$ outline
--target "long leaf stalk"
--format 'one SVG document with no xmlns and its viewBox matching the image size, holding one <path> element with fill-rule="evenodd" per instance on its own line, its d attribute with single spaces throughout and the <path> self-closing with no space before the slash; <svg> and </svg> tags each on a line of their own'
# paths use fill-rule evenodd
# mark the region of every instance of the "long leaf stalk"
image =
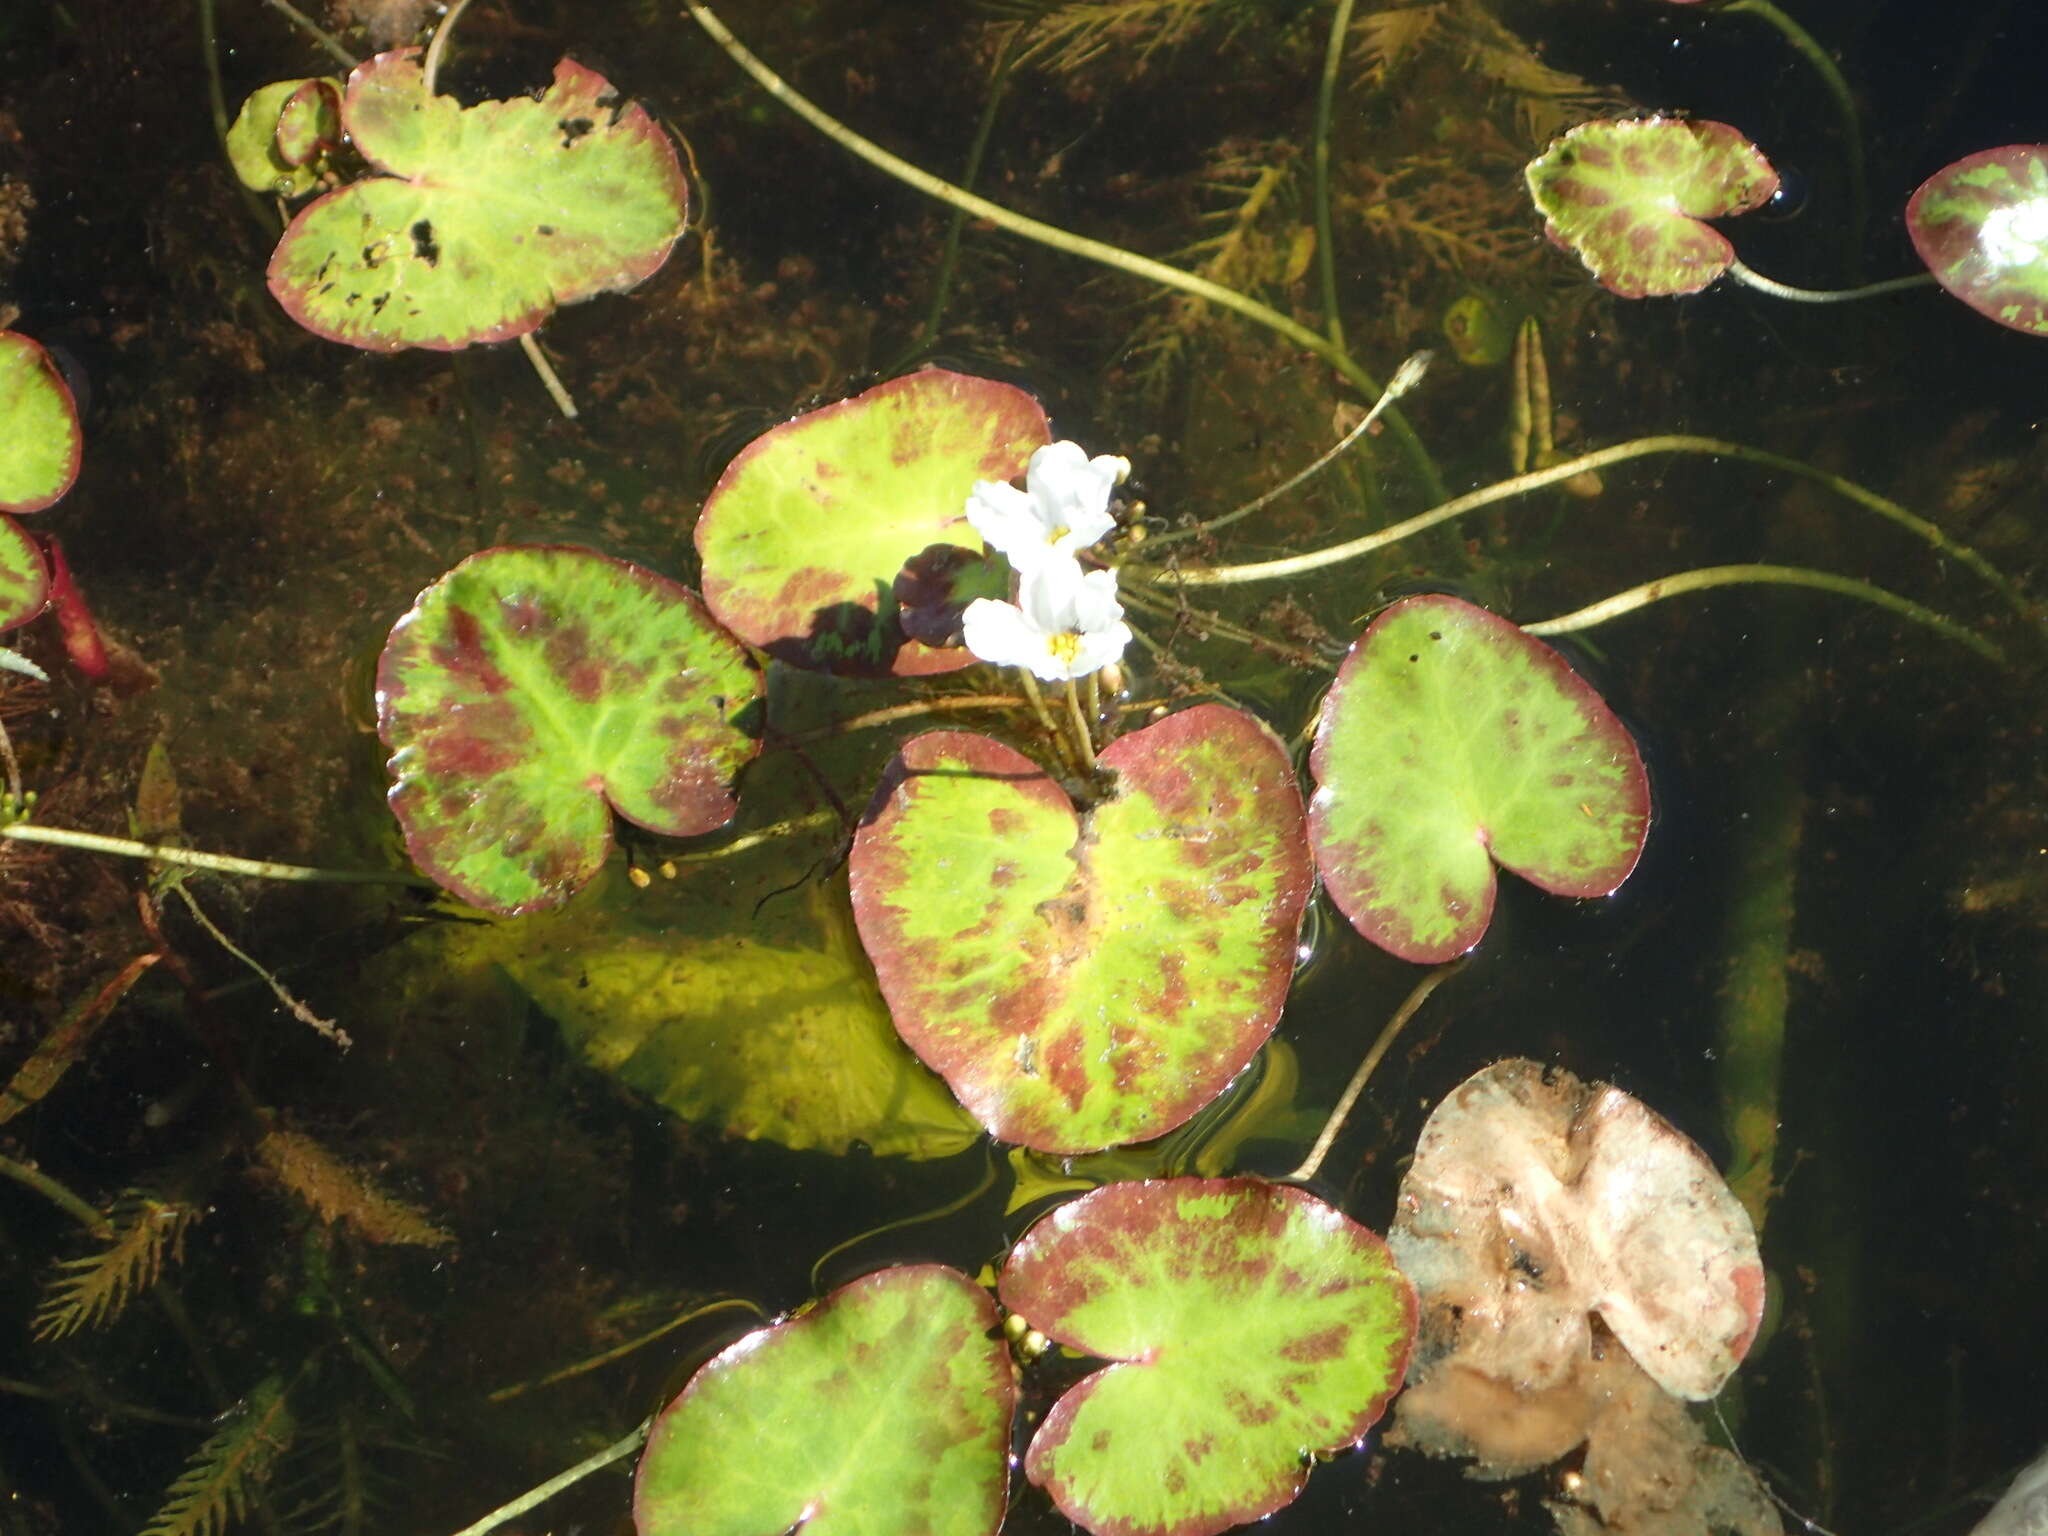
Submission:
<svg viewBox="0 0 2048 1536">
<path fill-rule="evenodd" d="M 18 821 L 0 826 L 0 838 L 73 848 L 81 850 L 149 860 L 181 867 L 276 881 L 357 884 L 397 884 L 434 890 L 433 881 L 411 872 L 343 869 L 285 864 L 147 843 L 77 830 Z"/>
<path fill-rule="evenodd" d="M 1373 533 L 1307 553 L 1245 564 L 1177 569 L 1126 563 L 1119 572 L 1126 581 L 1150 581 L 1167 588 L 1221 586 L 1291 578 L 1360 558 L 1487 505 L 1527 495 L 1586 473 L 1640 458 L 1679 453 L 1732 459 L 1790 473 L 1812 481 L 1902 527 L 1941 554 L 1968 568 L 1996 590 L 2021 618 L 2048 635 L 2048 623 L 2037 608 L 1988 560 L 1908 509 L 1848 479 L 1793 458 L 1737 442 L 1688 434 L 1661 434 L 1632 440 L 1485 486 Z"/>
<path fill-rule="evenodd" d="M 1871 583 L 1808 568 L 1766 564 L 1733 564 L 1689 570 L 1638 585 L 1560 617 L 1521 626 L 1526 633 L 1546 637 L 1584 630 L 1640 610 L 1667 598 L 1729 585 L 1775 584 L 1809 588 L 1847 596 L 1877 606 L 1963 645 L 1996 664 L 2004 664 L 2005 654 L 1997 644 L 1935 611 Z"/>
<path fill-rule="evenodd" d="M 1022 215 L 920 169 L 853 131 L 802 95 L 747 49 L 709 8 L 695 0 L 686 0 L 687 10 L 709 36 L 770 95 L 843 148 L 906 185 L 1021 237 L 1202 299 L 1254 321 L 1324 360 L 1368 397 L 1381 394 L 1381 387 L 1345 350 L 1322 335 L 1252 297 L 1194 273 Z M 1433 459 L 1405 419 L 1397 412 L 1389 414 L 1389 424 L 1431 496 L 1442 497 L 1445 487 Z"/>
</svg>

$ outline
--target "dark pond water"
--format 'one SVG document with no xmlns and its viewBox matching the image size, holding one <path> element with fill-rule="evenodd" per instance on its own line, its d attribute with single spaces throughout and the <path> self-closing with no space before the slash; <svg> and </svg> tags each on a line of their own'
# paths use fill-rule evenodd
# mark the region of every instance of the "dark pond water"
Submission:
<svg viewBox="0 0 2048 1536">
<path fill-rule="evenodd" d="M 1275 483 L 1333 440 L 1360 402 L 1325 364 L 1251 325 L 947 213 L 801 125 L 739 74 L 677 6 L 483 0 L 462 20 L 448 84 L 471 100 L 541 83 L 565 50 L 648 103 L 693 158 L 691 235 L 633 294 L 564 311 L 544 335 L 582 410 L 573 423 L 551 407 L 515 348 L 380 357 L 296 329 L 262 284 L 276 212 L 240 195 L 215 140 L 194 4 L 13 0 L 0 14 L 0 300 L 90 383 L 84 471 L 41 525 L 58 533 L 107 630 L 134 654 L 122 689 L 28 688 L 2 673 L 1 716 L 44 821 L 128 833 L 143 764 L 162 741 L 180 790 L 172 837 L 257 858 L 365 869 L 401 859 L 384 803 L 369 673 L 413 595 L 472 551 L 516 539 L 589 544 L 692 581 L 697 506 L 755 433 L 925 360 L 1024 384 L 1046 403 L 1059 435 L 1129 456 L 1158 531 L 1216 513 Z M 403 889 L 192 880 L 185 892 L 232 942 L 353 1039 L 346 1053 L 283 1008 L 143 864 L 0 845 L 0 1074 L 135 955 L 166 948 L 48 1099 L 0 1125 L 0 1153 L 104 1210 L 126 1190 L 190 1210 L 181 1250 L 105 1325 L 38 1338 L 54 1266 L 103 1247 L 42 1191 L 0 1183 L 0 1536 L 181 1528 L 161 1511 L 217 1418 L 238 1401 L 270 1405 L 265 1455 L 234 1529 L 446 1532 L 619 1438 L 749 1323 L 733 1310 L 622 1348 L 718 1297 L 745 1296 L 770 1314 L 813 1296 L 813 1265 L 844 1239 L 996 1185 L 952 1214 L 826 1258 L 820 1284 L 894 1261 L 997 1259 L 1025 1219 L 1004 1214 L 1008 1164 L 982 1146 L 924 1161 L 723 1136 L 585 1065 L 563 976 L 604 980 L 619 1009 L 628 950 L 673 945 L 678 1009 L 698 989 L 770 1018 L 784 982 L 838 954 L 844 870 L 828 828 L 721 857 L 630 838 L 650 886 L 612 879 L 585 906 L 510 939 Z M 1796 1515 L 1860 1536 L 1961 1531 L 2048 1436 L 2048 783 L 2041 636 L 1971 572 L 1811 481 L 1725 457 L 1668 454 L 1607 469 L 1597 492 L 1508 503 L 1311 581 L 1224 588 L 1210 615 L 1133 613 L 1160 650 L 1131 653 L 1133 699 L 1230 698 L 1301 731 L 1330 675 L 1294 653 L 1334 652 L 1398 594 L 1447 587 L 1525 623 L 1672 571 L 1733 562 L 1801 564 L 1878 582 L 2000 641 L 2005 667 L 1847 598 L 1741 586 L 1674 600 L 1571 638 L 1566 649 L 1638 734 L 1657 798 L 1649 852 L 1613 898 L 1559 902 L 1508 881 L 1494 928 L 1374 1077 L 1316 1186 L 1381 1230 L 1428 1108 L 1477 1067 L 1510 1054 L 1616 1082 L 1726 1155 L 1721 1032 L 1744 926 L 1760 906 L 1785 915 L 1767 972 L 1787 975 L 1777 1177 L 1763 1248 L 1782 1309 L 1727 1400 L 1745 1454 Z M 1335 284 L 1347 346 L 1383 377 L 1410 350 L 1440 350 L 1407 415 L 1452 492 L 1509 474 L 1510 371 L 1445 349 L 1442 322 L 1461 299 L 1538 320 L 1565 454 L 1650 433 L 1695 433 L 1754 445 L 1847 476 L 1968 541 L 2025 591 L 2040 594 L 2048 344 L 1994 326 L 1938 293 L 1802 308 L 1730 287 L 1634 305 L 1603 295 L 1537 233 L 1519 166 L 1551 135 L 1632 104 L 1723 118 L 1797 174 L 1786 205 L 1730 227 L 1754 268 L 1812 288 L 1913 271 L 1899 209 L 1927 174 L 1971 149 L 2042 140 L 2048 22 L 2027 0 L 1805 5 L 1798 17 L 1841 61 L 1862 112 L 1862 229 L 1840 115 L 1806 63 L 1757 17 L 1650 0 L 1358 5 L 1328 141 Z M 821 105 L 913 161 L 958 176 L 1002 69 L 979 187 L 1049 223 L 1190 266 L 1317 327 L 1315 101 L 1333 6 L 1292 0 L 745 0 L 724 18 Z M 1240 1166 L 1283 1173 L 1417 973 L 1361 941 L 1321 903 L 1281 1035 L 1300 1073 L 1292 1111 L 1245 1145 Z M 1555 1471 L 1498 1485 L 1408 1451 L 1347 1454 L 1319 1469 L 1274 1531 L 1548 1528 Z M 1422 510 L 1431 500 L 1390 434 L 1214 543 L 1184 546 L 1216 564 L 1312 548 Z M 229 111 L 248 90 L 327 66 L 276 9 L 220 0 L 212 24 Z M 922 696 L 917 688 L 778 680 L 793 730 Z M 912 722 L 818 745 L 811 759 L 856 807 Z M 626 1530 L 627 1484 L 616 1468 L 511 1528 Z M 741 832 L 830 810 L 788 754 L 763 759 Z M 355 54 L 419 7 L 336 0 L 320 17 Z M 1067 1528 L 1040 1492 L 1015 1492 L 1009 1530 Z"/>
</svg>

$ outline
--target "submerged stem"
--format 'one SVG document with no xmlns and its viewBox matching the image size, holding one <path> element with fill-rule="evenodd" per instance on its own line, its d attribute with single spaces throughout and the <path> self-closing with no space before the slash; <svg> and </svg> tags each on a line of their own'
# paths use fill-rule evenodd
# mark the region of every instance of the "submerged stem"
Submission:
<svg viewBox="0 0 2048 1536">
<path fill-rule="evenodd" d="M 1422 978 L 1383 1028 L 1357 1069 L 1304 1161 L 1293 1171 L 1283 1177 L 1282 1182 L 1301 1183 L 1314 1178 L 1372 1073 L 1406 1025 L 1438 986 L 1464 965 L 1461 958 L 1435 968 Z"/>
<path fill-rule="evenodd" d="M 1546 637 L 1586 629 L 1639 610 L 1665 598 L 1716 587 L 1743 584 L 1779 584 L 1811 588 L 1857 598 L 1929 628 L 2002 666 L 2005 659 L 2002 649 L 1993 642 L 1933 610 L 1868 582 L 1808 568 L 1765 564 L 1733 564 L 1686 571 L 1639 585 L 1557 618 L 1521 626 L 1526 633 Z"/>
<path fill-rule="evenodd" d="M 860 135 L 804 97 L 746 48 L 700 0 L 686 0 L 687 10 L 709 36 L 770 95 L 842 147 L 906 185 L 1019 236 L 1195 296 L 1251 319 L 1320 357 L 1367 395 L 1378 396 L 1381 386 L 1340 346 L 1252 297 L 1201 276 L 1103 242 L 1072 233 L 1012 211 L 920 169 Z M 1430 495 L 1441 497 L 1445 488 L 1433 460 L 1406 420 L 1394 412 L 1388 419 Z"/>
<path fill-rule="evenodd" d="M 1903 506 L 1841 476 L 1783 455 L 1731 441 L 1687 434 L 1665 434 L 1631 440 L 1483 487 L 1377 532 L 1316 551 L 1261 562 L 1184 570 L 1128 565 L 1121 568 L 1125 578 L 1148 578 L 1163 585 L 1218 586 L 1287 578 L 1364 556 L 1478 508 L 1524 495 L 1610 465 L 1659 454 L 1683 453 L 1730 458 L 1788 472 L 1812 481 L 1902 527 L 1940 553 L 1963 564 L 1992 586 L 2022 618 L 2048 633 L 2048 626 L 2021 592 L 1986 559 Z"/>
<path fill-rule="evenodd" d="M 1795 302 L 1818 304 L 1856 301 L 1901 291 L 1934 285 L 1937 281 L 1933 274 L 1925 272 L 1881 281 L 1845 290 L 1818 290 L 1795 287 L 1764 276 L 1747 267 L 1741 261 L 1731 261 L 1726 274 L 1736 282 L 1773 297 Z"/>
<path fill-rule="evenodd" d="M 504 1505 L 458 1532 L 455 1536 L 482 1536 L 544 1502 L 595 1472 L 632 1454 L 645 1442 L 653 1422 L 650 1415 L 624 1437 Z"/>
<path fill-rule="evenodd" d="M 572 420 L 578 418 L 578 410 L 573 400 L 542 352 L 532 332 L 520 334 L 518 340 L 531 366 L 563 416 Z"/>
<path fill-rule="evenodd" d="M 1344 341 L 1337 286 L 1331 207 L 1331 166 L 1330 133 L 1334 99 L 1355 0 L 1336 0 L 1318 94 L 1314 141 L 1314 194 L 1318 264 L 1324 312 L 1324 330 L 1333 345 L 1342 349 Z"/>
<path fill-rule="evenodd" d="M 399 884 L 436 890 L 434 882 L 413 872 L 353 870 L 285 864 L 151 844 L 72 829 L 17 822 L 0 826 L 0 837 L 155 861 L 176 866 L 277 881 L 364 884 Z"/>
<path fill-rule="evenodd" d="M 352 70 L 359 61 L 333 36 L 324 30 L 308 16 L 286 0 L 264 0 L 269 6 L 306 34 L 345 70 Z"/>
</svg>

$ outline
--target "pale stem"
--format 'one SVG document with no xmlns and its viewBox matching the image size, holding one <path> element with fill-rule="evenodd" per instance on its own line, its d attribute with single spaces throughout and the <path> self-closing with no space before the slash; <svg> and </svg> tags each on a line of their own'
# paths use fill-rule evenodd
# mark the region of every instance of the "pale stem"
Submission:
<svg viewBox="0 0 2048 1536">
<path fill-rule="evenodd" d="M 1305 1182 L 1315 1177 L 1368 1080 L 1399 1034 L 1437 987 L 1465 964 L 1462 958 L 1435 968 L 1422 978 L 1383 1028 L 1352 1077 L 1307 1156 L 1299 1167 L 1282 1178 L 1282 1182 Z"/>
<path fill-rule="evenodd" d="M 454 0 L 436 30 L 427 50 L 422 67 L 424 93 L 430 97 L 435 94 L 439 69 L 449 36 L 470 0 Z"/>
<path fill-rule="evenodd" d="M 828 1263 L 837 1256 L 870 1239 L 947 1217 L 967 1208 L 994 1186 L 996 1174 L 992 1143 L 984 1138 L 980 1143 L 984 1161 L 982 1174 L 973 1187 L 962 1194 L 934 1209 L 894 1220 L 856 1234 L 835 1245 L 816 1260 L 810 1272 L 810 1285 L 814 1295 L 819 1294 L 821 1275 Z"/>
<path fill-rule="evenodd" d="M 770 95 L 842 147 L 909 186 L 1019 236 L 1195 296 L 1251 319 L 1320 357 L 1367 395 L 1376 396 L 1381 388 L 1346 351 L 1318 333 L 1253 298 L 1201 276 L 1022 215 L 926 172 L 861 136 L 804 97 L 753 54 L 698 0 L 685 0 L 689 13 L 715 42 Z M 1443 482 L 1430 455 L 1398 412 L 1389 421 L 1431 495 L 1442 496 Z"/>
<path fill-rule="evenodd" d="M 1080 758 L 1084 772 L 1092 774 L 1097 767 L 1090 726 L 1084 714 L 1075 680 L 1069 677 L 1065 685 L 1066 700 Z"/>
<path fill-rule="evenodd" d="M 1028 668 L 1020 667 L 1017 671 L 1027 700 L 1044 732 L 1050 737 L 1057 738 L 1059 733 L 1046 706 L 1035 677 Z"/>
<path fill-rule="evenodd" d="M 174 889 L 198 925 L 229 954 L 264 981 L 282 1006 L 290 1013 L 342 1050 L 349 1049 L 351 1038 L 334 1021 L 317 1015 L 308 1005 L 291 993 L 271 971 L 235 944 L 201 908 L 181 881 Z"/>
<path fill-rule="evenodd" d="M 1789 301 L 1816 304 L 1856 301 L 1901 291 L 1936 285 L 1934 274 L 1925 272 L 1886 280 L 1844 290 L 1812 290 L 1785 284 L 1757 273 L 1738 260 L 1728 264 L 1727 275 L 1734 281 L 1770 296 Z"/>
<path fill-rule="evenodd" d="M 7 787 L 8 803 L 10 807 L 22 807 L 25 803 L 24 789 L 17 758 L 4 724 L 0 724 L 0 762 L 4 762 Z"/>
<path fill-rule="evenodd" d="M 1019 699 L 1013 694 L 974 694 L 970 695 L 950 695 L 879 708 L 832 724 L 785 737 L 786 741 L 795 744 L 805 744 L 926 714 L 985 709 L 1017 709 Z"/>
<path fill-rule="evenodd" d="M 0 827 L 0 837 L 160 862 L 175 866 L 276 881 L 364 884 L 399 884 L 435 890 L 433 881 L 412 872 L 349 870 L 293 865 L 149 844 L 71 829 L 17 822 Z"/>
<path fill-rule="evenodd" d="M 1102 719 L 1102 705 L 1100 671 L 1090 673 L 1085 680 L 1086 707 L 1087 717 L 1091 723 L 1099 723 Z"/>
<path fill-rule="evenodd" d="M 1735 442 L 1686 434 L 1667 434 L 1636 439 L 1504 480 L 1448 501 L 1418 515 L 1368 535 L 1305 554 L 1252 563 L 1180 570 L 1125 564 L 1121 575 L 1177 586 L 1218 586 L 1287 578 L 1359 558 L 1476 509 L 1527 494 L 1610 465 L 1659 454 L 1684 453 L 1731 458 L 1794 474 L 1812 481 L 1902 527 L 1944 555 L 1969 568 L 2001 594 L 2020 616 L 2039 627 L 2047 627 L 2025 598 L 1989 561 L 1904 507 L 1852 481 L 1799 460 Z"/>
<path fill-rule="evenodd" d="M 578 417 L 578 408 L 542 352 L 532 332 L 520 334 L 519 343 L 535 372 L 563 416 L 572 420 Z"/>
<path fill-rule="evenodd" d="M 1420 382 L 1434 355 L 1428 350 L 1421 350 L 1406 358 L 1366 415 L 1323 454 L 1289 478 L 1230 512 L 1190 527 L 1153 536 L 1147 543 L 1156 545 L 1214 532 L 1257 512 L 1322 470 L 1366 434 L 1394 402 Z"/>
<path fill-rule="evenodd" d="M 43 1195 L 97 1235 L 104 1236 L 109 1230 L 107 1222 L 101 1213 L 58 1181 L 31 1166 L 0 1154 L 0 1176 L 5 1176 Z"/>
<path fill-rule="evenodd" d="M 455 1536 L 481 1536 L 516 1518 L 605 1467 L 632 1454 L 645 1442 L 653 1422 L 651 1415 L 624 1437 L 461 1530 Z"/>
<path fill-rule="evenodd" d="M 1667 598 L 1722 586 L 1745 584 L 1780 584 L 1817 589 L 1855 598 L 1899 615 L 1966 646 L 1996 664 L 2004 664 L 2004 653 L 1996 644 L 1935 611 L 1873 584 L 1814 569 L 1766 564 L 1735 564 L 1689 570 L 1642 584 L 1565 615 L 1521 626 L 1526 633 L 1545 637 L 1589 629 Z"/>
</svg>

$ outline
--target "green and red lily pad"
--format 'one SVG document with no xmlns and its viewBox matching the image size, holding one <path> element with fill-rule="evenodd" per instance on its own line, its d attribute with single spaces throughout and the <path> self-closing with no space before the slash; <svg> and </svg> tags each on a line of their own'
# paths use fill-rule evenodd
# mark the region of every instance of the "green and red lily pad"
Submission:
<svg viewBox="0 0 2048 1536">
<path fill-rule="evenodd" d="M 705 504 L 695 528 L 706 601 L 724 624 L 748 642 L 793 665 L 856 675 L 927 675 L 968 666 L 975 658 L 958 646 L 929 644 L 918 636 L 950 637 L 967 602 L 977 595 L 1007 595 L 1007 584 L 992 582 L 964 508 L 976 480 L 1007 481 L 1023 474 L 1031 452 L 1051 439 L 1045 412 L 1034 398 L 1014 385 L 928 368 L 777 426 L 748 445 L 727 467 Z M 918 610 L 906 625 L 899 603 Z"/>
<path fill-rule="evenodd" d="M 81 460 L 82 437 L 72 394 L 55 363 L 37 342 L 15 331 L 0 331 L 0 512 L 27 513 L 39 511 L 65 496 L 77 478 Z"/>
<path fill-rule="evenodd" d="M 1578 256 L 1595 278 L 1612 292 L 1628 298 L 1689 294 L 1707 287 L 1736 259 L 1728 240 L 1702 220 L 1738 215 L 1763 205 L 1776 191 L 1779 177 L 1759 150 L 1733 127 L 1716 121 L 1657 115 L 1645 118 L 1600 120 L 1578 125 L 1556 140 L 1524 169 L 1526 185 L 1554 243 Z"/>
<path fill-rule="evenodd" d="M 419 347 L 447 350 L 515 338 L 538 327 L 557 306 L 636 286 L 661 266 L 684 227 L 688 196 L 674 148 L 643 107 L 623 105 L 605 78 L 564 57 L 550 85 L 542 95 L 463 107 L 450 96 L 427 94 L 416 48 L 378 54 L 350 73 L 341 121 L 355 149 L 379 173 L 318 198 L 295 217 L 269 262 L 269 287 L 293 319 L 322 337 L 377 351 Z"/>
<path fill-rule="evenodd" d="M 808 1536 L 994 1536 L 1005 1514 L 1015 1381 L 988 1293 L 955 1271 L 937 1264 L 895 1267 L 850 1283 L 795 1317 L 749 1334 L 705 1364 L 654 1422 L 636 1477 L 633 1518 L 639 1536 L 779 1536 L 800 1529 Z"/>
<path fill-rule="evenodd" d="M 1580 897 L 1609 895 L 1632 873 L 1644 845 L 1650 811 L 1647 776 L 1630 734 L 1596 693 L 1554 650 L 1504 620 L 1460 599 L 1440 594 L 1405 599 L 1384 610 L 1353 645 L 1324 704 L 1312 752 L 1311 841 L 1328 893 L 1362 935 L 1399 957 L 1425 964 L 1449 960 L 1476 945 L 1489 924 L 1496 896 L 1495 863 L 1552 893 Z"/>
<path fill-rule="evenodd" d="M 1119 739 L 1099 757 L 1115 784 L 1103 801 L 1080 817 L 1061 786 L 1023 755 L 989 736 L 942 730 L 912 738 L 893 760 L 851 848 L 850 873 L 856 922 L 899 1033 L 996 1137 L 1050 1153 L 1084 1153 L 1160 1136 L 1184 1122 L 1222 1091 L 1271 1033 L 1284 1003 L 1312 876 L 1295 773 L 1284 747 L 1266 726 L 1232 708 L 1202 704 Z"/>
<path fill-rule="evenodd" d="M 1907 204 L 1906 223 L 1917 252 L 1941 286 L 1991 320 L 2030 335 L 2048 335 L 2048 144 L 2004 146 L 1972 154 L 1938 171 L 1917 189 Z"/>
<path fill-rule="evenodd" d="M 1265 1517 L 1293 1501 L 1305 1486 L 1310 1458 L 1356 1444 L 1378 1420 L 1403 1379 L 1417 1325 L 1417 1300 L 1383 1240 L 1304 1190 L 1250 1179 L 1175 1179 L 1109 1185 L 1053 1211 L 1017 1243 L 1003 1269 L 998 1292 L 1004 1305 L 1054 1341 L 1113 1362 L 1073 1387 L 1051 1409 L 1030 1444 L 1024 1469 L 1070 1519 L 1099 1536 L 1205 1536 Z"/>
<path fill-rule="evenodd" d="M 13 519 L 0 514 L 0 633 L 15 628 L 38 616 L 46 607 L 49 591 L 49 572 L 42 553 L 33 537 Z"/>
<path fill-rule="evenodd" d="M 321 158 L 342 142 L 341 106 L 343 81 L 335 77 L 287 79 L 262 86 L 245 100 L 226 136 L 224 148 L 239 180 L 256 192 L 295 199 L 317 188 L 322 178 Z"/>
<path fill-rule="evenodd" d="M 763 685 L 750 656 L 681 584 L 621 560 L 570 546 L 507 546 L 474 554 L 427 588 L 390 633 L 378 667 L 377 698 L 381 737 L 392 750 L 390 802 L 416 864 L 445 888 L 473 905 L 508 914 L 560 904 L 588 881 L 610 853 L 613 813 L 669 837 L 699 835 L 724 825 L 736 810 L 731 781 L 759 749 L 754 724 Z"/>
</svg>

